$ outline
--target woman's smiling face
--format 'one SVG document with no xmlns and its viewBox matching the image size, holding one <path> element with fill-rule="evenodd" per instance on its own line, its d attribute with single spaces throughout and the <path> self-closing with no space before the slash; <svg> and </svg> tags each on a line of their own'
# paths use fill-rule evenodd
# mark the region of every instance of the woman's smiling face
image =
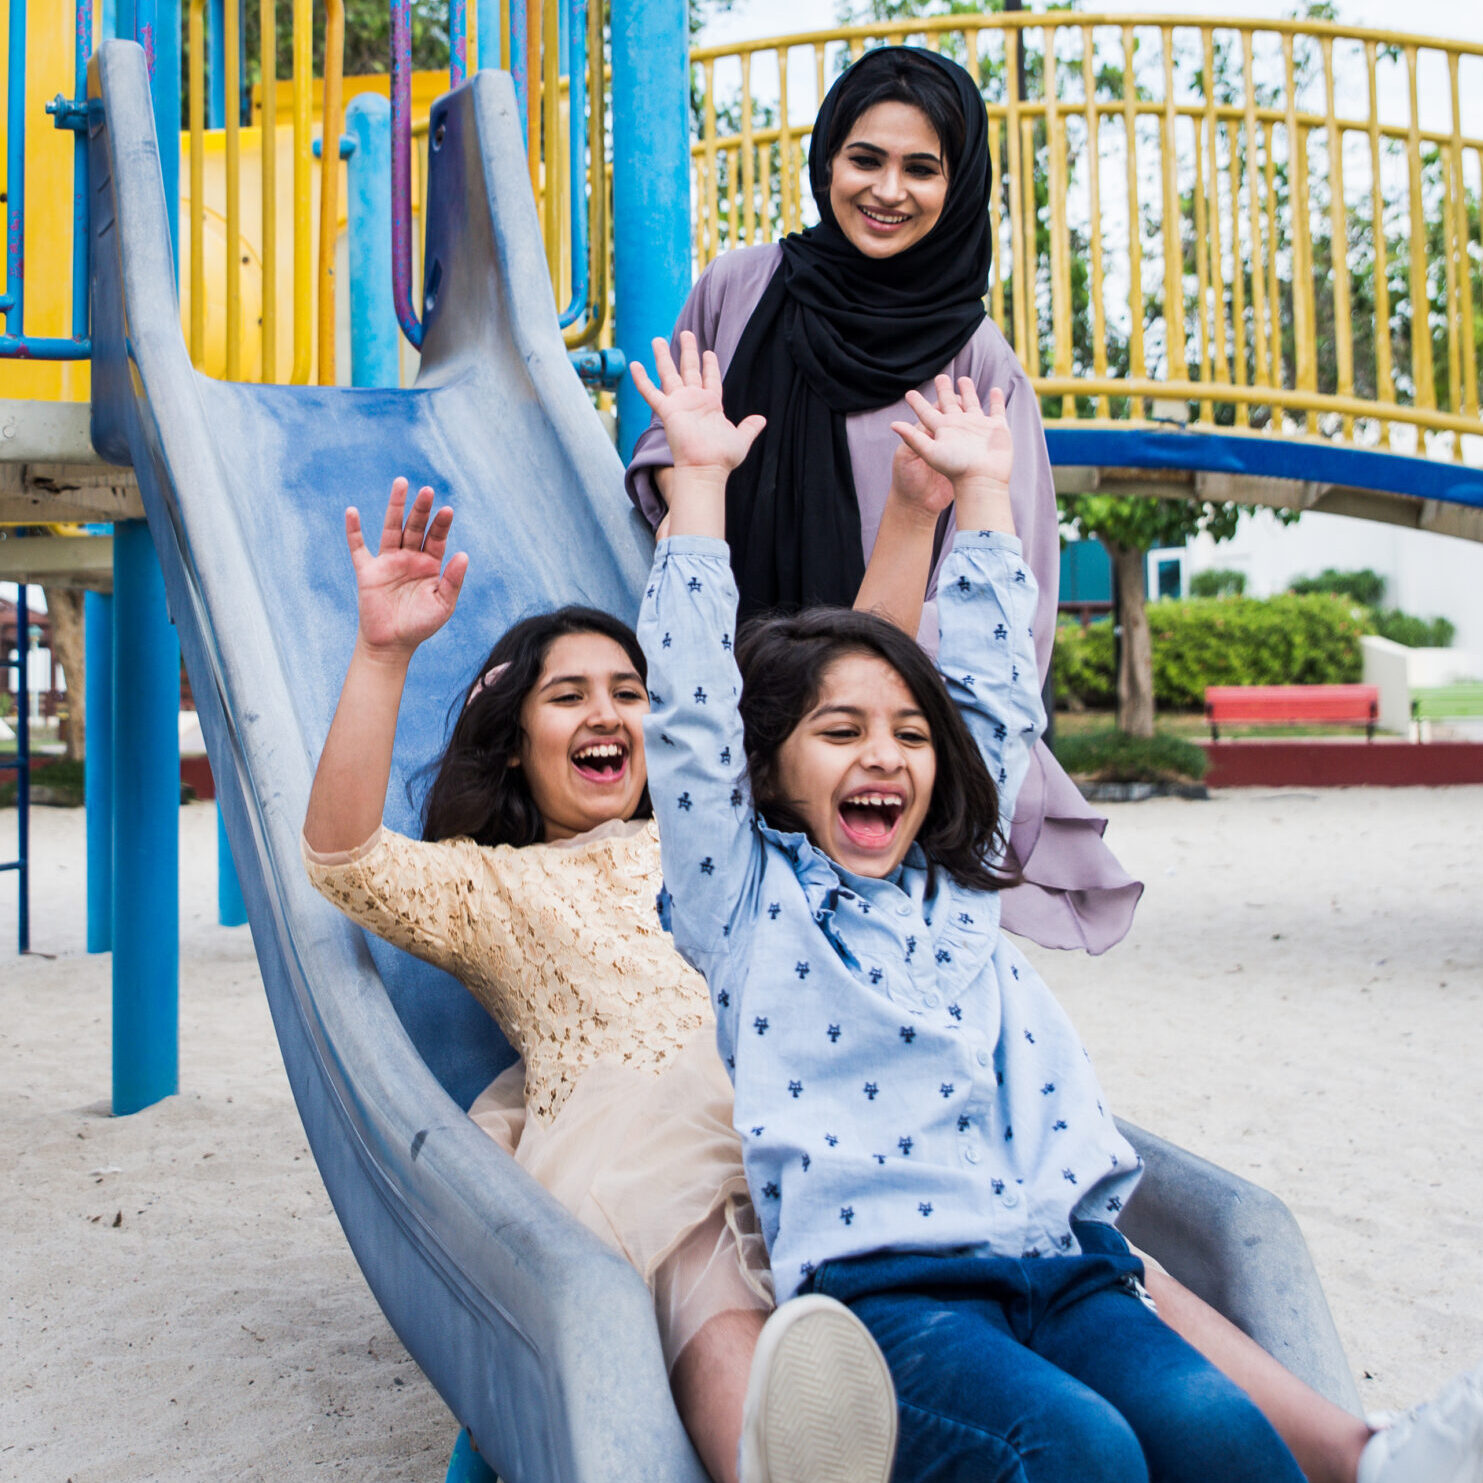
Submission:
<svg viewBox="0 0 1483 1483">
<path fill-rule="evenodd" d="M 835 219 L 848 240 L 867 257 L 882 259 L 892 257 L 923 239 L 940 219 L 949 185 L 940 140 L 926 114 L 911 104 L 887 100 L 864 110 L 830 164 L 829 200 Z"/>
</svg>

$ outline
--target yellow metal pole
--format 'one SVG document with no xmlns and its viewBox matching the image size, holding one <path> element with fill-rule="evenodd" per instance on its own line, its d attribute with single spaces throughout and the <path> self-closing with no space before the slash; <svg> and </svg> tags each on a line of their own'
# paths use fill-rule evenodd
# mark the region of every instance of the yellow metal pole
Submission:
<svg viewBox="0 0 1483 1483">
<path fill-rule="evenodd" d="M 1177 116 L 1172 28 L 1164 25 L 1161 29 L 1165 94 L 1163 112 L 1162 161 L 1163 195 L 1162 205 L 1167 375 L 1172 379 L 1183 379 L 1187 373 L 1185 322 L 1183 255 L 1176 147 Z"/>
<path fill-rule="evenodd" d="M 1227 175 L 1231 206 L 1232 310 L 1231 315 L 1232 335 L 1231 380 L 1238 385 L 1248 384 L 1247 361 L 1245 286 L 1246 269 L 1241 238 L 1241 212 L 1240 195 L 1241 183 L 1240 120 L 1227 122 Z M 1249 414 L 1246 403 L 1236 403 L 1234 413 L 1235 425 L 1240 428 L 1248 426 Z"/>
<path fill-rule="evenodd" d="M 1282 240 L 1276 210 L 1275 157 L 1275 134 L 1270 125 L 1266 131 L 1265 170 L 1269 331 L 1270 370 L 1267 383 L 1274 388 L 1283 385 L 1285 376 L 1284 345 L 1278 255 Z"/>
<path fill-rule="evenodd" d="M 1336 389 L 1340 395 L 1352 395 L 1354 389 L 1350 278 L 1348 260 L 1347 204 L 1345 198 L 1343 168 L 1343 136 L 1336 115 L 1332 38 L 1321 37 L 1326 104 L 1325 126 L 1329 160 L 1330 228 L 1334 295 Z M 1345 439 L 1353 437 L 1353 420 L 1345 417 L 1341 433 Z"/>
<path fill-rule="evenodd" d="M 530 177 L 539 212 L 541 193 L 540 165 L 541 151 L 542 36 L 544 9 L 543 0 L 525 0 L 527 15 L 527 53 L 526 60 L 527 92 L 527 146 Z"/>
<path fill-rule="evenodd" d="M 748 50 L 741 55 L 741 186 L 743 201 L 743 230 L 745 244 L 750 245 L 756 241 L 756 205 L 754 197 L 756 172 L 755 145 L 753 139 L 753 104 L 751 86 L 751 54 Z"/>
<path fill-rule="evenodd" d="M 1377 43 L 1367 40 L 1365 50 L 1369 88 L 1369 107 L 1368 130 L 1370 145 L 1372 185 L 1371 193 L 1372 239 L 1374 244 L 1375 326 L 1376 398 L 1383 403 L 1394 403 L 1395 393 L 1391 356 L 1390 306 L 1384 212 L 1384 197 L 1377 89 Z M 1390 423 L 1382 419 L 1379 425 L 1379 446 L 1387 449 L 1390 442 Z"/>
<path fill-rule="evenodd" d="M 1028 266 L 1024 235 L 1025 164 L 1021 151 L 1022 139 L 1020 109 L 1017 87 L 1019 47 L 1022 33 L 1017 29 L 1006 29 L 1004 35 L 1006 52 L 1005 69 L 1007 92 L 1006 126 L 1009 176 L 1009 207 L 1011 226 L 1013 332 L 1014 349 L 1023 363 L 1028 355 L 1030 339 L 1027 308 L 1028 290 L 1026 281 L 1032 271 Z M 1033 186 L 1029 209 L 1033 211 Z"/>
<path fill-rule="evenodd" d="M 1207 218 L 1209 226 L 1209 285 L 1213 331 L 1213 359 L 1211 379 L 1222 384 L 1231 381 L 1225 334 L 1226 317 L 1220 191 L 1219 144 L 1220 126 L 1216 111 L 1213 33 L 1209 26 L 1202 28 L 1205 46 L 1205 128 L 1208 132 L 1208 170 L 1199 188 L 1207 193 Z M 1239 275 L 1239 263 L 1233 258 L 1234 271 Z"/>
<path fill-rule="evenodd" d="M 1453 411 L 1461 410 L 1477 417 L 1479 411 L 1471 264 L 1470 259 L 1467 203 L 1461 123 L 1459 76 L 1459 53 L 1449 49 L 1448 56 L 1451 90 L 1452 126 L 1452 172 L 1456 227 L 1454 248 L 1458 270 L 1458 300 L 1461 311 L 1451 320 L 1459 332 L 1459 350 L 1462 362 L 1463 398 L 1461 403 L 1454 402 Z M 1455 451 L 1460 460 L 1462 452 L 1459 439 Z"/>
<path fill-rule="evenodd" d="M 1291 218 L 1293 243 L 1291 277 L 1295 358 L 1295 384 L 1300 391 L 1316 391 L 1316 370 L 1313 336 L 1311 255 L 1308 226 L 1309 203 L 1307 189 L 1306 134 L 1298 120 L 1295 74 L 1294 41 L 1292 33 L 1284 33 L 1282 40 L 1285 71 L 1286 123 L 1289 184 L 1289 213 Z M 1316 417 L 1309 411 L 1308 432 L 1317 432 Z"/>
<path fill-rule="evenodd" d="M 261 380 L 266 383 L 278 381 L 277 348 L 277 266 L 278 262 L 276 157 L 277 131 L 277 53 L 275 0 L 260 0 L 260 72 L 263 107 L 259 118 L 261 166 L 261 315 Z"/>
<path fill-rule="evenodd" d="M 797 206 L 797 184 L 793 174 L 788 87 L 789 51 L 785 46 L 776 50 L 779 84 L 779 162 L 783 234 L 797 230 L 798 221 Z"/>
<path fill-rule="evenodd" d="M 318 384 L 332 386 L 336 381 L 336 317 L 334 273 L 338 223 L 339 143 L 343 128 L 342 111 L 342 78 L 344 27 L 344 0 L 326 0 L 324 71 L 324 99 L 322 111 L 320 222 L 318 265 Z"/>
<path fill-rule="evenodd" d="M 1039 260 L 1038 219 L 1034 185 L 1036 154 L 1034 136 L 1034 117 L 1023 112 L 1020 119 L 1021 143 L 1021 159 L 1025 164 L 1025 213 L 1024 232 L 1026 245 L 1024 288 L 1028 337 L 1022 359 L 1028 373 L 1033 377 L 1041 374 L 1039 297 L 1037 293 Z"/>
<path fill-rule="evenodd" d="M 242 316 L 242 272 L 240 116 L 241 112 L 240 39 L 240 0 L 223 0 L 225 69 L 225 148 L 227 253 L 225 268 L 227 318 L 226 331 L 226 380 L 241 380 Z"/>
<path fill-rule="evenodd" d="M 544 52 L 542 77 L 544 132 L 542 151 L 544 162 L 544 232 L 549 275 L 553 285 L 559 284 L 563 239 L 561 221 L 566 173 L 562 168 L 562 147 L 560 63 L 561 59 L 559 11 L 559 0 L 544 0 Z"/>
<path fill-rule="evenodd" d="M 1204 130 L 1205 118 L 1194 119 L 1193 139 L 1194 143 L 1192 193 L 1196 276 L 1195 315 L 1198 352 L 1199 380 L 1208 385 L 1211 375 L 1209 320 L 1209 255 L 1207 209 L 1204 181 Z M 1197 419 L 1205 424 L 1213 421 L 1213 406 L 1207 398 L 1201 401 Z"/>
<path fill-rule="evenodd" d="M 1055 49 L 1056 30 L 1048 26 L 1042 33 L 1044 50 L 1043 73 L 1043 91 L 1046 113 L 1046 139 L 1050 201 L 1050 244 L 1053 353 L 1052 361 L 1056 375 L 1069 375 L 1072 369 L 1070 263 L 1065 204 L 1067 193 L 1065 160 L 1066 146 L 1065 126 L 1059 107 Z"/>
<path fill-rule="evenodd" d="M 1417 62 L 1417 47 L 1410 43 L 1404 50 L 1409 76 L 1408 158 L 1410 193 L 1410 265 L 1412 372 L 1416 405 L 1426 408 L 1436 407 L 1427 285 L 1426 234 L 1421 171 L 1421 145 L 1419 125 Z"/>
<path fill-rule="evenodd" d="M 1123 91 L 1129 256 L 1130 374 L 1138 379 L 1146 375 L 1144 340 L 1144 310 L 1142 284 L 1142 248 L 1137 166 L 1136 110 L 1137 96 L 1135 73 L 1136 39 L 1132 25 L 1123 25 L 1122 42 L 1124 62 Z"/>
<path fill-rule="evenodd" d="M 193 364 L 199 370 L 205 366 L 205 323 L 206 317 L 204 255 L 204 118 L 205 110 L 204 59 L 206 43 L 204 29 L 204 0 L 190 0 L 189 15 L 190 236 L 189 279 L 191 299 L 190 324 L 190 351 Z"/>
<path fill-rule="evenodd" d="M 1275 243 L 1266 237 L 1262 231 L 1260 182 L 1258 158 L 1261 135 L 1256 115 L 1255 57 L 1253 35 L 1248 29 L 1241 32 L 1242 49 L 1245 157 L 1251 256 L 1252 306 L 1254 350 L 1254 383 L 1271 384 L 1267 325 L 1267 304 L 1263 277 L 1264 259 L 1275 252 Z"/>
<path fill-rule="evenodd" d="M 1091 337 L 1094 375 L 1100 378 L 1107 376 L 1106 348 L 1099 168 L 1101 129 L 1095 63 L 1095 34 L 1092 27 L 1082 27 L 1082 77 L 1086 111 L 1089 208 Z M 1110 403 L 1105 396 L 1097 401 L 1097 414 L 1105 418 L 1110 416 Z"/>
<path fill-rule="evenodd" d="M 292 84 L 293 134 L 293 277 L 294 290 L 292 383 L 308 384 L 312 368 L 313 306 L 312 175 L 312 21 L 311 0 L 293 0 L 293 48 L 294 66 Z"/>
<path fill-rule="evenodd" d="M 697 195 L 697 211 L 705 224 L 701 262 L 706 264 L 713 259 L 720 249 L 719 238 L 720 232 L 718 199 L 716 129 L 714 62 L 706 61 L 702 68 L 704 103 L 702 136 L 704 148 L 703 161 L 704 187 Z"/>
</svg>

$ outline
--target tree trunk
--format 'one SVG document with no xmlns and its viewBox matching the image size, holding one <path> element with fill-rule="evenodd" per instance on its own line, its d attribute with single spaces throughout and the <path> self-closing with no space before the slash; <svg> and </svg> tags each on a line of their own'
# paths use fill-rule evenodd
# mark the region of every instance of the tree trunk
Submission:
<svg viewBox="0 0 1483 1483">
<path fill-rule="evenodd" d="M 85 670 L 84 593 L 79 589 L 43 588 L 51 626 L 51 650 L 54 669 L 59 665 L 65 675 L 68 713 L 66 755 L 70 760 L 81 761 L 85 753 Z"/>
<path fill-rule="evenodd" d="M 1117 621 L 1121 629 L 1117 682 L 1117 725 L 1120 730 L 1137 737 L 1150 738 L 1154 735 L 1154 699 L 1151 636 L 1146 610 L 1144 553 L 1141 549 L 1122 546 L 1103 537 L 1113 565 L 1117 587 Z"/>
</svg>

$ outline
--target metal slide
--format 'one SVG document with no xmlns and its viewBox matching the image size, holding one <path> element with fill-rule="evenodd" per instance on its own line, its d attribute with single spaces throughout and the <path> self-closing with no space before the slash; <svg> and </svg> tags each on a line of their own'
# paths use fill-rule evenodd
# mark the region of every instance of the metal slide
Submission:
<svg viewBox="0 0 1483 1483">
<path fill-rule="evenodd" d="M 352 1250 L 392 1326 L 491 1464 L 509 1483 L 703 1483 L 704 1475 L 671 1405 L 648 1294 L 637 1273 L 568 1215 L 463 1114 L 512 1052 L 460 985 L 354 928 L 309 887 L 297 843 L 314 763 L 326 733 L 355 631 L 354 592 L 341 513 L 353 501 L 374 517 L 395 474 L 431 484 L 455 503 L 455 539 L 473 558 L 456 621 L 418 654 L 402 713 L 387 822 L 416 830 L 406 785 L 441 746 L 449 707 L 476 657 L 511 620 L 574 599 L 631 615 L 649 559 L 649 537 L 624 498 L 619 460 L 567 360 L 557 323 L 509 78 L 482 71 L 432 110 L 423 361 L 415 389 L 386 391 L 222 384 L 195 373 L 183 342 L 144 54 L 134 43 L 106 42 L 88 73 L 93 263 L 93 440 L 103 456 L 135 467 L 201 718 L 285 1064 L 310 1144 Z M 1150 1179 L 1127 1215 L 1129 1231 L 1324 1391 L 1354 1409 L 1358 1400 L 1302 1242 L 1285 1209 L 1263 1193 L 1133 1130 L 1150 1163 Z"/>
</svg>

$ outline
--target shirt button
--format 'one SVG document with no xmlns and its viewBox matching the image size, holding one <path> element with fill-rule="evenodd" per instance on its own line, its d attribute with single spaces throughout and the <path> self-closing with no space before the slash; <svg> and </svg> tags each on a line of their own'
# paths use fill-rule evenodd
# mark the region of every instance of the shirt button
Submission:
<svg viewBox="0 0 1483 1483">
<path fill-rule="evenodd" d="M 987 1067 L 991 1058 L 986 1050 L 981 1048 L 977 1051 L 976 1056 L 978 1064 L 982 1067 Z"/>
<path fill-rule="evenodd" d="M 1020 1196 L 1014 1188 L 1006 1188 L 1001 1197 L 1001 1201 L 1005 1208 L 1012 1209 L 1018 1205 Z"/>
<path fill-rule="evenodd" d="M 912 913 L 912 908 L 909 902 L 900 902 L 896 908 L 898 916 L 905 917 L 909 917 Z"/>
<path fill-rule="evenodd" d="M 930 1008 L 938 1008 L 941 1002 L 940 996 L 934 992 L 927 995 L 925 1001 L 926 1005 Z"/>
<path fill-rule="evenodd" d="M 980 1160 L 980 1151 L 975 1147 L 969 1147 L 964 1151 L 964 1156 L 967 1162 L 971 1164 L 977 1164 Z"/>
</svg>

